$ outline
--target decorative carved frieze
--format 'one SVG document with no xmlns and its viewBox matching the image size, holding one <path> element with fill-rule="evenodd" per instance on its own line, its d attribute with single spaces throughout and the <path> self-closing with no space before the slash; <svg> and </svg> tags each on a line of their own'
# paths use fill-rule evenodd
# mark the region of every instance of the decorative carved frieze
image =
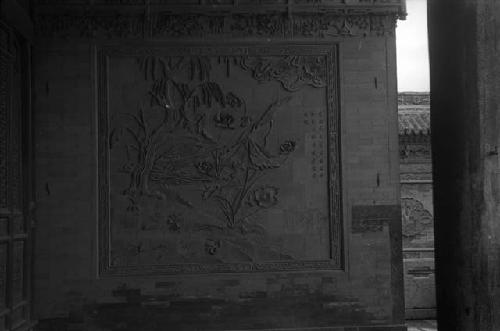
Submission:
<svg viewBox="0 0 500 331">
<path fill-rule="evenodd" d="M 398 102 L 399 106 L 430 106 L 430 93 L 426 92 L 408 92 L 404 93 L 399 93 L 398 96 Z"/>
<path fill-rule="evenodd" d="M 219 16 L 199 15 L 192 14 L 180 15 L 175 15 L 168 13 L 161 13 L 150 18 L 151 24 L 151 38 L 176 38 L 181 37 L 202 38 L 207 36 L 224 34 L 225 24 L 225 20 L 224 16 L 218 15 Z"/>
<path fill-rule="evenodd" d="M 39 36 L 53 38 L 135 38 L 142 38 L 144 35 L 144 17 L 136 15 L 125 16 L 121 15 L 103 15 L 95 16 L 81 15 L 76 14 L 39 15 L 35 18 L 36 32 Z"/>
<path fill-rule="evenodd" d="M 253 2 L 224 5 L 221 1 L 216 4 L 206 2 L 178 5 L 161 2 L 145 4 L 141 1 L 136 2 L 132 1 L 92 1 L 92 5 L 85 2 L 65 2 L 63 6 L 59 1 L 40 1 L 37 7 L 36 24 L 36 32 L 42 37 L 55 38 L 122 38 L 167 39 L 186 38 L 199 39 L 227 37 L 232 38 L 315 39 L 336 38 L 343 37 L 393 34 L 397 18 L 403 15 L 401 4 L 397 1 L 386 2 L 370 1 L 352 1 L 348 4 L 324 1 L 293 4 L 281 4 L 277 2 L 266 2 L 257 6 Z"/>
<path fill-rule="evenodd" d="M 413 162 L 411 163 L 420 162 L 431 162 L 431 148 L 430 143 L 410 143 L 412 144 L 404 143 L 400 143 L 400 158 L 401 162 Z"/>
<path fill-rule="evenodd" d="M 245 272 L 332 269 L 341 268 L 341 218 L 338 131 L 336 48 L 329 46 L 235 46 L 163 48 L 148 47 L 104 48 L 99 51 L 99 143 L 100 269 L 102 274 L 123 275 L 153 273 Z"/>
<path fill-rule="evenodd" d="M 40 37 L 55 38 L 126 38 L 165 39 L 186 38 L 200 39 L 214 37 L 243 38 L 308 39 L 312 38 L 318 39 L 375 35 L 380 36 L 394 33 L 396 16 L 370 16 L 366 15 L 348 16 L 300 15 L 291 19 L 283 14 L 263 15 L 248 15 L 218 16 L 196 15 L 176 15 L 168 13 L 155 15 L 148 20 L 142 15 L 128 15 L 84 16 L 77 14 L 41 14 L 36 17 L 36 31 Z"/>
</svg>

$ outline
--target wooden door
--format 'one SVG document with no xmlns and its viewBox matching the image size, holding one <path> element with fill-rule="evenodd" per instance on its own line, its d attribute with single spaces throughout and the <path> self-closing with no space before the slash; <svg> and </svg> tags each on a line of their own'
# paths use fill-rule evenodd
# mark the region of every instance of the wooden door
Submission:
<svg viewBox="0 0 500 331">
<path fill-rule="evenodd" d="M 32 184 L 32 148 L 31 139 L 30 54 L 29 44 L 12 29 L 0 21 L 0 330 L 28 330 L 32 329 L 31 316 L 31 267 L 32 245 L 31 235 L 33 222 L 32 213 L 34 208 Z"/>
</svg>

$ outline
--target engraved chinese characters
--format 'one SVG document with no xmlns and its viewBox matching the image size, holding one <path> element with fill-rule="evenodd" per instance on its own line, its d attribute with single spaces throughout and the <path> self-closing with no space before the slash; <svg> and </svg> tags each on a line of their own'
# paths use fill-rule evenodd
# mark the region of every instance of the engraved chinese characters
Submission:
<svg viewBox="0 0 500 331">
<path fill-rule="evenodd" d="M 335 171 L 328 177 L 326 168 L 338 169 L 337 125 L 335 99 L 328 86 L 334 84 L 335 52 L 330 48 L 293 47 L 276 49 L 239 48 L 235 52 L 224 48 L 162 49 L 146 52 L 121 50 L 101 51 L 100 109 L 101 271 L 114 273 L 151 272 L 179 273 L 334 268 L 339 266 L 340 205 L 331 190 L 339 190 L 339 178 Z M 322 156 L 323 177 L 316 176 L 310 164 L 315 153 Z M 313 128 L 304 124 L 304 114 L 314 113 L 323 124 Z"/>
</svg>

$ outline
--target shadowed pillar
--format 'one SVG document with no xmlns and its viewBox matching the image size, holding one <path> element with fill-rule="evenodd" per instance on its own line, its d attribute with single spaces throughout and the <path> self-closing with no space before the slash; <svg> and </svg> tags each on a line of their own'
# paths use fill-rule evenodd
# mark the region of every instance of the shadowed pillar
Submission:
<svg viewBox="0 0 500 331">
<path fill-rule="evenodd" d="M 483 331 L 500 330 L 500 292 L 498 285 L 500 278 L 500 175 L 498 150 L 500 125 L 498 103 L 500 96 L 500 56 L 496 39 L 500 37 L 500 2 L 490 0 L 478 1 L 468 0 L 428 1 L 429 19 L 429 39 L 431 74 L 431 117 L 434 181 L 437 296 L 439 329 L 443 331 L 479 330 Z"/>
</svg>

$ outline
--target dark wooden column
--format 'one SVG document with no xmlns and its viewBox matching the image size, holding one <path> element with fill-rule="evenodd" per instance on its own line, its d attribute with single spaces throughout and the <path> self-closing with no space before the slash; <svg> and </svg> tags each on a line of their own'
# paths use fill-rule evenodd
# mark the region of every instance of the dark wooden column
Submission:
<svg viewBox="0 0 500 331">
<path fill-rule="evenodd" d="M 434 180 L 437 295 L 439 331 L 481 330 L 479 331 L 500 330 L 500 171 L 499 167 L 500 119 L 499 103 L 500 97 L 500 54 L 498 49 L 500 34 L 500 3 L 492 0 L 433 0 L 429 3 L 429 35 L 431 74 L 431 116 Z"/>
</svg>

